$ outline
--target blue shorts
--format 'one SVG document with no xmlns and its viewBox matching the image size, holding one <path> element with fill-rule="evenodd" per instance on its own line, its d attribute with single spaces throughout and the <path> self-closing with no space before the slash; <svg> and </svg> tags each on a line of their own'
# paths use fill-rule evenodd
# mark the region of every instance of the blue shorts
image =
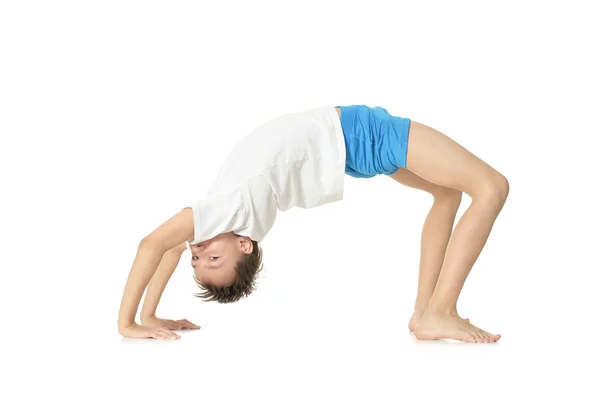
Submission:
<svg viewBox="0 0 600 399">
<path fill-rule="evenodd" d="M 341 112 L 340 119 L 346 146 L 346 160 L 345 173 L 356 178 L 368 178 L 381 174 L 389 175 L 395 172 L 400 168 L 406 168 L 406 161 L 410 119 L 390 115 L 388 111 L 381 107 L 368 107 L 364 105 L 352 105 L 350 106 L 337 106 Z"/>
</svg>

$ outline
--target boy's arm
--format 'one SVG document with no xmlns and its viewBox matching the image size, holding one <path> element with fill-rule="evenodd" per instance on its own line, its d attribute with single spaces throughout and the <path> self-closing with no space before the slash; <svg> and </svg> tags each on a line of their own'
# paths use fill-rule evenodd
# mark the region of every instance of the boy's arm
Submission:
<svg viewBox="0 0 600 399">
<path fill-rule="evenodd" d="M 141 323 L 143 324 L 155 315 L 156 310 L 162 294 L 175 269 L 178 265 L 183 253 L 187 248 L 185 242 L 169 250 L 164 254 L 161 261 L 148 286 L 140 314 Z"/>
<path fill-rule="evenodd" d="M 125 286 L 118 317 L 118 331 L 123 335 L 133 336 L 137 334 L 127 334 L 128 331 L 136 326 L 135 319 L 140 300 L 147 285 L 156 271 L 161 260 L 167 251 L 183 243 L 190 237 L 194 235 L 193 212 L 188 206 L 162 224 L 147 236 L 139 243 L 137 252 Z"/>
</svg>

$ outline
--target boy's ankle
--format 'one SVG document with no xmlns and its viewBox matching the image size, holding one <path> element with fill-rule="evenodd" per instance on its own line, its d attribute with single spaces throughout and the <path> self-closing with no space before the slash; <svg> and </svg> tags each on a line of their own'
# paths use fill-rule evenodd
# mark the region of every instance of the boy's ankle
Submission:
<svg viewBox="0 0 600 399">
<path fill-rule="evenodd" d="M 427 309 L 429 305 L 429 303 L 422 303 L 416 302 L 414 308 L 414 313 L 423 314 Z"/>
<path fill-rule="evenodd" d="M 425 312 L 430 315 L 437 316 L 458 316 L 457 310 L 455 305 L 435 304 L 430 303 Z"/>
</svg>

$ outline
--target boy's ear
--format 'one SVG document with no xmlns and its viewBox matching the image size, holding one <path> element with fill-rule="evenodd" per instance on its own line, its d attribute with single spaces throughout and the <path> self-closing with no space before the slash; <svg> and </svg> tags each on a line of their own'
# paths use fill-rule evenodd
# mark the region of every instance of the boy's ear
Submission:
<svg viewBox="0 0 600 399">
<path fill-rule="evenodd" d="M 194 217 L 192 208 L 186 207 L 159 226 L 142 240 L 142 243 L 159 249 L 165 252 L 171 249 L 186 243 L 189 238 L 194 236 Z"/>
</svg>

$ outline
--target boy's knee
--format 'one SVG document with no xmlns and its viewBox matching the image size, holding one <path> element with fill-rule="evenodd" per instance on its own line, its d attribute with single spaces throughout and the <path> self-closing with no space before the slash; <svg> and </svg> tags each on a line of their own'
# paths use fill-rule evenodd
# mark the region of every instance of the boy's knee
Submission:
<svg viewBox="0 0 600 399">
<path fill-rule="evenodd" d="M 489 176 L 481 186 L 478 197 L 485 201 L 489 205 L 500 210 L 506 201 L 510 190 L 510 186 L 507 178 L 499 172 L 496 172 Z"/>
<path fill-rule="evenodd" d="M 502 197 L 505 202 L 507 198 L 510 190 L 510 188 L 509 181 L 508 180 L 504 175 L 500 175 L 500 188 Z"/>
</svg>

